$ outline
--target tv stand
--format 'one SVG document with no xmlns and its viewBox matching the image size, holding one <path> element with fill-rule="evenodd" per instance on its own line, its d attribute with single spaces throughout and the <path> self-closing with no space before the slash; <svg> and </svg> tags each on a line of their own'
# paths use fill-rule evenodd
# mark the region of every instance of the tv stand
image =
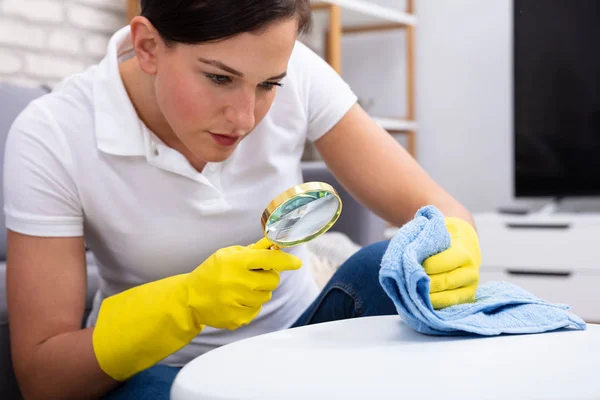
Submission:
<svg viewBox="0 0 600 400">
<path fill-rule="evenodd" d="M 535 211 L 540 215 L 567 214 L 600 214 L 600 198 L 573 198 L 557 197 L 543 205 L 539 210 Z"/>
<path fill-rule="evenodd" d="M 569 199 L 559 199 L 550 202 L 540 209 L 522 214 L 493 212 L 474 214 L 482 252 L 481 282 L 496 280 L 509 281 L 530 291 L 541 298 L 554 303 L 565 303 L 571 305 L 574 312 L 589 322 L 600 322 L 600 270 L 600 258 L 597 253 L 600 246 L 600 200 L 596 200 L 598 208 L 584 207 Z"/>
<path fill-rule="evenodd" d="M 566 217 L 570 216 L 583 216 L 593 218 L 600 216 L 600 197 L 580 198 L 569 198 L 557 197 L 543 204 L 531 205 L 514 205 L 497 208 L 497 214 L 508 216 L 528 216 L 534 218 L 539 217 L 562 216 Z"/>
</svg>

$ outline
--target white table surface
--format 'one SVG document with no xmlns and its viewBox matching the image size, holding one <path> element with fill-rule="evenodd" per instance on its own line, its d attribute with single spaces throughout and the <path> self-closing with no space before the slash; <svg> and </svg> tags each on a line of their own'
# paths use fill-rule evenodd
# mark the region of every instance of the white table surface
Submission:
<svg viewBox="0 0 600 400">
<path fill-rule="evenodd" d="M 318 400 L 325 399 L 434 399 L 439 400 L 524 399 L 600 399 L 600 325 L 588 325 L 587 331 L 557 331 L 549 333 L 525 335 L 505 335 L 493 337 L 433 337 L 417 333 L 401 322 L 397 315 L 354 319 L 315 325 L 262 335 L 224 346 L 198 357 L 183 368 L 175 379 L 171 394 L 173 400 L 210 400 L 241 399 L 271 400 L 304 399 Z"/>
</svg>

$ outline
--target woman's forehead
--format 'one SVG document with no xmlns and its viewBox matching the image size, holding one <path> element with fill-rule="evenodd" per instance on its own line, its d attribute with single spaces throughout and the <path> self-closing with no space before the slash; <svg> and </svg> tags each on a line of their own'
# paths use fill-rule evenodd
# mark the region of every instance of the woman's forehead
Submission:
<svg viewBox="0 0 600 400">
<path fill-rule="evenodd" d="M 234 75 L 252 75 L 258 70 L 262 74 L 272 74 L 268 77 L 274 77 L 284 73 L 296 41 L 295 24 L 275 24 L 271 27 L 259 33 L 245 33 L 220 41 L 185 46 L 193 58 L 201 64 L 212 65 Z"/>
</svg>

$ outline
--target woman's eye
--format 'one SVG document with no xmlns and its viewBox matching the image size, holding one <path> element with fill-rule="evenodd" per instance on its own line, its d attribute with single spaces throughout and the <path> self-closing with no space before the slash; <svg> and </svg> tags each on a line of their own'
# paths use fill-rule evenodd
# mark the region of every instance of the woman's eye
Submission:
<svg viewBox="0 0 600 400">
<path fill-rule="evenodd" d="M 273 90 L 273 88 L 277 86 L 281 87 L 284 86 L 280 83 L 274 82 L 264 82 L 258 86 L 265 91 L 269 91 Z"/>
<path fill-rule="evenodd" d="M 205 76 L 209 79 L 215 84 L 221 86 L 226 85 L 232 83 L 232 79 L 228 76 L 208 73 L 205 73 Z M 270 91 L 274 89 L 274 87 L 279 86 L 279 87 L 284 86 L 280 83 L 276 82 L 264 82 L 259 84 L 259 88 L 265 91 Z"/>
<path fill-rule="evenodd" d="M 231 82 L 231 78 L 228 77 L 228 76 L 212 74 L 205 74 L 208 79 L 209 79 L 214 83 L 218 85 L 223 85 L 227 84 Z"/>
</svg>

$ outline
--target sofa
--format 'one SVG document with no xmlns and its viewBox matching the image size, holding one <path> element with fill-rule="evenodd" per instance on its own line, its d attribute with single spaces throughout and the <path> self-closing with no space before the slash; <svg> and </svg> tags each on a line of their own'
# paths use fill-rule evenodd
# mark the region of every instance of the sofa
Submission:
<svg viewBox="0 0 600 400">
<path fill-rule="evenodd" d="M 322 161 L 303 162 L 304 181 L 320 181 L 328 183 L 336 188 L 343 202 L 343 211 L 338 221 L 331 230 L 331 240 L 336 237 L 334 233 L 342 234 L 348 243 L 352 243 L 359 247 L 382 239 L 386 223 L 355 201 L 333 176 Z M 22 399 L 13 372 L 10 350 L 8 315 L 6 299 L 6 234 L 4 213 L 0 213 L 1 224 L 0 233 L 0 400 Z M 45 88 L 28 88 L 0 82 L 0 165 L 3 165 L 5 140 L 9 129 L 18 114 L 32 100 L 47 93 Z M 87 267 L 88 275 L 87 286 L 86 315 L 89 311 L 94 294 L 98 286 L 98 275 L 92 252 L 87 253 Z M 3 174 L 0 172 L 0 199 L 3 199 Z M 316 248 L 323 248 L 324 238 Z"/>
</svg>

